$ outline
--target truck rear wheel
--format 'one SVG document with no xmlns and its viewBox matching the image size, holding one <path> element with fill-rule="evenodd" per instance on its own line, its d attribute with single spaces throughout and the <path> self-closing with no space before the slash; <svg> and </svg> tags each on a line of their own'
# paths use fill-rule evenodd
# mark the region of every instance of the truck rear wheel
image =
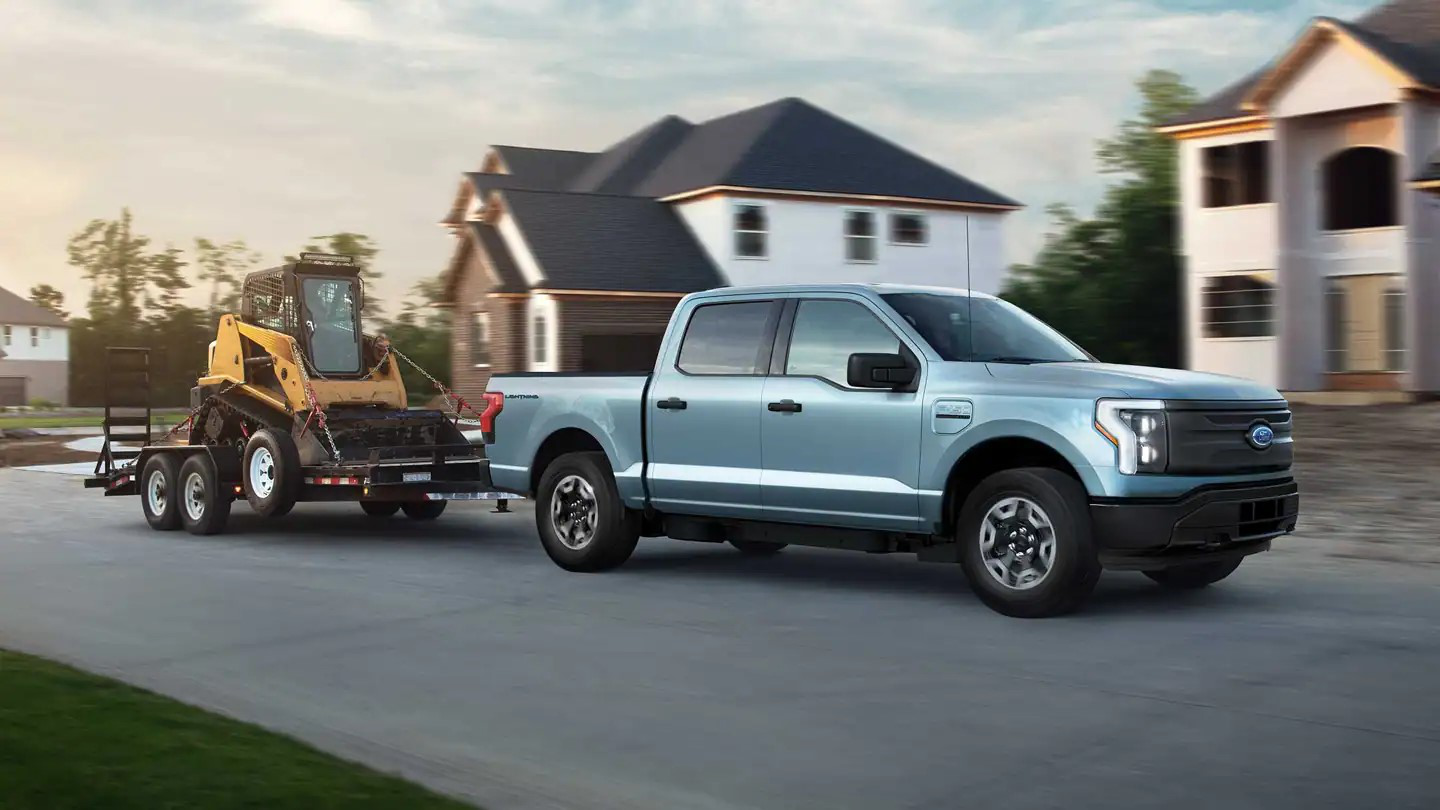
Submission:
<svg viewBox="0 0 1440 810">
<path fill-rule="evenodd" d="M 228 488 L 221 486 L 215 466 L 211 458 L 206 453 L 194 453 L 180 467 L 179 473 L 178 504 L 182 523 L 188 532 L 198 535 L 209 535 L 221 532 L 227 523 L 233 499 Z"/>
<path fill-rule="evenodd" d="M 173 454 L 162 452 L 151 456 L 145 463 L 140 480 L 142 510 L 148 523 L 153 530 L 167 531 L 179 529 L 181 521 L 179 498 L 179 461 Z"/>
<path fill-rule="evenodd" d="M 1226 578 L 1238 568 L 1242 561 L 1242 557 L 1147 571 L 1143 572 L 1147 577 L 1166 588 L 1179 589 L 1195 589 L 1202 588 Z"/>
<path fill-rule="evenodd" d="M 1009 616 L 1032 618 L 1060 615 L 1077 609 L 1095 588 L 1101 568 L 1092 538 L 1086 494 L 1078 481 L 1063 472 L 1047 468 L 1023 468 L 996 472 L 983 480 L 967 497 L 957 523 L 960 563 L 977 596 L 990 608 Z"/>
<path fill-rule="evenodd" d="M 410 501 L 401 503 L 401 508 L 409 518 L 416 520 L 433 520 L 437 518 L 444 512 L 447 505 L 447 501 Z"/>
<path fill-rule="evenodd" d="M 246 444 L 242 469 L 245 496 L 256 513 L 269 517 L 279 517 L 288 513 L 298 500 L 302 473 L 298 450 L 293 438 L 288 434 L 268 428 L 255 432 Z"/>
<path fill-rule="evenodd" d="M 546 552 L 557 565 L 566 570 L 580 572 L 598 572 L 621 565 L 632 553 L 639 539 L 639 516 L 625 507 L 620 498 L 608 460 L 602 452 L 579 452 L 561 455 L 544 470 L 538 485 L 536 511 L 537 529 Z"/>
</svg>

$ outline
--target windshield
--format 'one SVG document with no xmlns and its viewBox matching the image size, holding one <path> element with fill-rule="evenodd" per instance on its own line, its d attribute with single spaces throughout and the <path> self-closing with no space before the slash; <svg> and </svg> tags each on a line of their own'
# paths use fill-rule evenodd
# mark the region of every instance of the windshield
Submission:
<svg viewBox="0 0 1440 810">
<path fill-rule="evenodd" d="M 999 299 L 928 293 L 896 293 L 882 295 L 883 299 L 907 321 L 943 359 L 949 361 L 1012 362 L 1019 363 L 1085 361 L 1092 359 L 1082 349 L 1058 332 L 1018 307 Z"/>
<path fill-rule="evenodd" d="M 357 329 L 355 280 L 347 278 L 313 278 L 303 278 L 302 287 L 307 316 L 306 329 L 309 334 L 310 359 L 316 370 L 322 373 L 358 373 L 360 369 L 360 343 Z"/>
</svg>

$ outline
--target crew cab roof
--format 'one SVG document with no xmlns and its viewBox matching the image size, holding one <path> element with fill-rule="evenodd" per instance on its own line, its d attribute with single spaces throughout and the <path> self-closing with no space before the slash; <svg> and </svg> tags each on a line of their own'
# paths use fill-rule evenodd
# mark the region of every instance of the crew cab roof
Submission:
<svg viewBox="0 0 1440 810">
<path fill-rule="evenodd" d="M 686 298 L 697 298 L 726 297 L 740 295 L 765 294 L 797 295 L 804 294 L 845 292 L 881 295 L 901 293 L 922 293 L 963 296 L 967 294 L 977 298 L 994 299 L 994 295 L 969 291 L 963 288 L 885 283 L 832 283 L 828 284 L 788 284 L 722 287 L 689 294 Z"/>
</svg>

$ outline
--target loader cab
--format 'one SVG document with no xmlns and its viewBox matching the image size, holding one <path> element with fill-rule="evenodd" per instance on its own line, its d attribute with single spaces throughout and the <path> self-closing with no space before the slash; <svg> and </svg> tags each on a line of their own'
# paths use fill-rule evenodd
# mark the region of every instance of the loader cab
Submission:
<svg viewBox="0 0 1440 810">
<path fill-rule="evenodd" d="M 302 253 L 297 262 L 247 275 L 242 288 L 241 318 L 244 322 L 282 333 L 296 339 L 307 357 L 312 370 L 322 375 L 344 376 L 359 375 L 363 370 L 364 356 L 361 322 L 364 294 L 359 268 L 351 257 L 328 254 Z"/>
</svg>

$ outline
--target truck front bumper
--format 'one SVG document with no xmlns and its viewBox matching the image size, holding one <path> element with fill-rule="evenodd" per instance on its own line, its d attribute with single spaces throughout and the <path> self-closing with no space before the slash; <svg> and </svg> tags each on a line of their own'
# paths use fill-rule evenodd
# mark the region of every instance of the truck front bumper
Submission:
<svg viewBox="0 0 1440 810">
<path fill-rule="evenodd" d="M 1293 478 L 1264 484 L 1202 488 L 1175 499 L 1096 499 L 1090 506 L 1095 539 L 1103 566 L 1110 569 L 1149 570 L 1268 551 L 1272 539 L 1295 530 L 1299 509 L 1298 486 Z"/>
</svg>

